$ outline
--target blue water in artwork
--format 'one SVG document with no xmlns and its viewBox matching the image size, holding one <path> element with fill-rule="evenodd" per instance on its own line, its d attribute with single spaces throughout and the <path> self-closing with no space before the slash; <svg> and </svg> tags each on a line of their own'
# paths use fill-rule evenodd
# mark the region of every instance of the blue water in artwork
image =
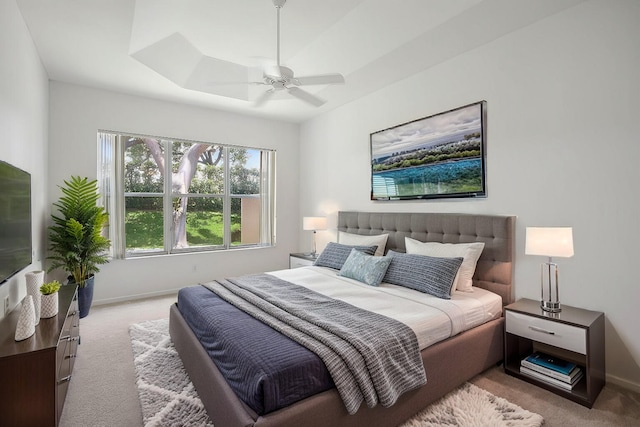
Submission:
<svg viewBox="0 0 640 427">
<path fill-rule="evenodd" d="M 480 158 L 473 158 L 446 162 L 424 166 L 420 166 L 373 173 L 373 198 L 381 198 L 399 196 L 417 196 L 482 191 L 482 163 Z"/>
</svg>

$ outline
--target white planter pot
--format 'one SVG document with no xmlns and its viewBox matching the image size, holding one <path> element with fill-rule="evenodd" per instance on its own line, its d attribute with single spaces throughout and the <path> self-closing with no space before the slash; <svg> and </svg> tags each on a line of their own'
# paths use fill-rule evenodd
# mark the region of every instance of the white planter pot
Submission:
<svg viewBox="0 0 640 427">
<path fill-rule="evenodd" d="M 55 293 L 47 295 L 42 295 L 41 300 L 41 318 L 49 318 L 58 315 L 58 292 Z"/>
</svg>

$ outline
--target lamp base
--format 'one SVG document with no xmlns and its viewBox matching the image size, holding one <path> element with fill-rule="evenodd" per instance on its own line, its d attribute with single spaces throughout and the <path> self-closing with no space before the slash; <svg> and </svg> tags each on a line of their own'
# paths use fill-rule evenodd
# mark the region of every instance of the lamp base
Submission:
<svg viewBox="0 0 640 427">
<path fill-rule="evenodd" d="M 541 303 L 540 307 L 541 305 L 542 310 L 553 313 L 557 313 L 561 312 L 561 309 L 560 302 L 542 300 Z"/>
<path fill-rule="evenodd" d="M 541 263 L 541 307 L 543 311 L 551 313 L 557 313 L 561 312 L 561 308 L 559 298 L 558 275 L 558 267 L 556 263 L 553 263 L 550 256 L 548 263 Z M 544 291 L 548 289 L 548 293 Z"/>
</svg>

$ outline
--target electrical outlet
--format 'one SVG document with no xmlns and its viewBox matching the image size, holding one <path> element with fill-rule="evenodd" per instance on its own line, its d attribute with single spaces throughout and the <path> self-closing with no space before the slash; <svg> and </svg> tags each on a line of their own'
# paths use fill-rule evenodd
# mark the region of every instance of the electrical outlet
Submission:
<svg viewBox="0 0 640 427">
<path fill-rule="evenodd" d="M 8 312 L 9 310 L 9 297 L 8 295 L 4 297 L 4 309 L 3 311 L 5 316 Z"/>
</svg>

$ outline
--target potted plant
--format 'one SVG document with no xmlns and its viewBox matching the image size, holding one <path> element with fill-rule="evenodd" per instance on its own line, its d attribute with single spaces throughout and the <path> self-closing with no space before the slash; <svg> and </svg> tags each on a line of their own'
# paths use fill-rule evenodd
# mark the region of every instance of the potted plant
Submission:
<svg viewBox="0 0 640 427">
<path fill-rule="evenodd" d="M 88 315 L 93 297 L 94 274 L 100 271 L 98 266 L 109 262 L 107 257 L 110 244 L 110 240 L 102 235 L 102 231 L 108 220 L 108 215 L 102 206 L 98 206 L 97 202 L 99 198 L 97 180 L 90 181 L 87 177 L 72 176 L 69 181 L 64 181 L 65 186 L 60 186 L 63 195 L 53 206 L 58 209 L 59 214 L 51 214 L 53 225 L 49 227 L 50 255 L 48 259 L 53 261 L 48 271 L 58 268 L 63 268 L 69 275 L 69 283 L 76 283 L 79 287 L 78 293 L 80 317 Z"/>
<path fill-rule="evenodd" d="M 41 309 L 40 318 L 49 318 L 58 315 L 58 297 L 57 293 L 60 288 L 61 284 L 56 280 L 46 283 L 40 286 L 41 298 Z"/>
</svg>

